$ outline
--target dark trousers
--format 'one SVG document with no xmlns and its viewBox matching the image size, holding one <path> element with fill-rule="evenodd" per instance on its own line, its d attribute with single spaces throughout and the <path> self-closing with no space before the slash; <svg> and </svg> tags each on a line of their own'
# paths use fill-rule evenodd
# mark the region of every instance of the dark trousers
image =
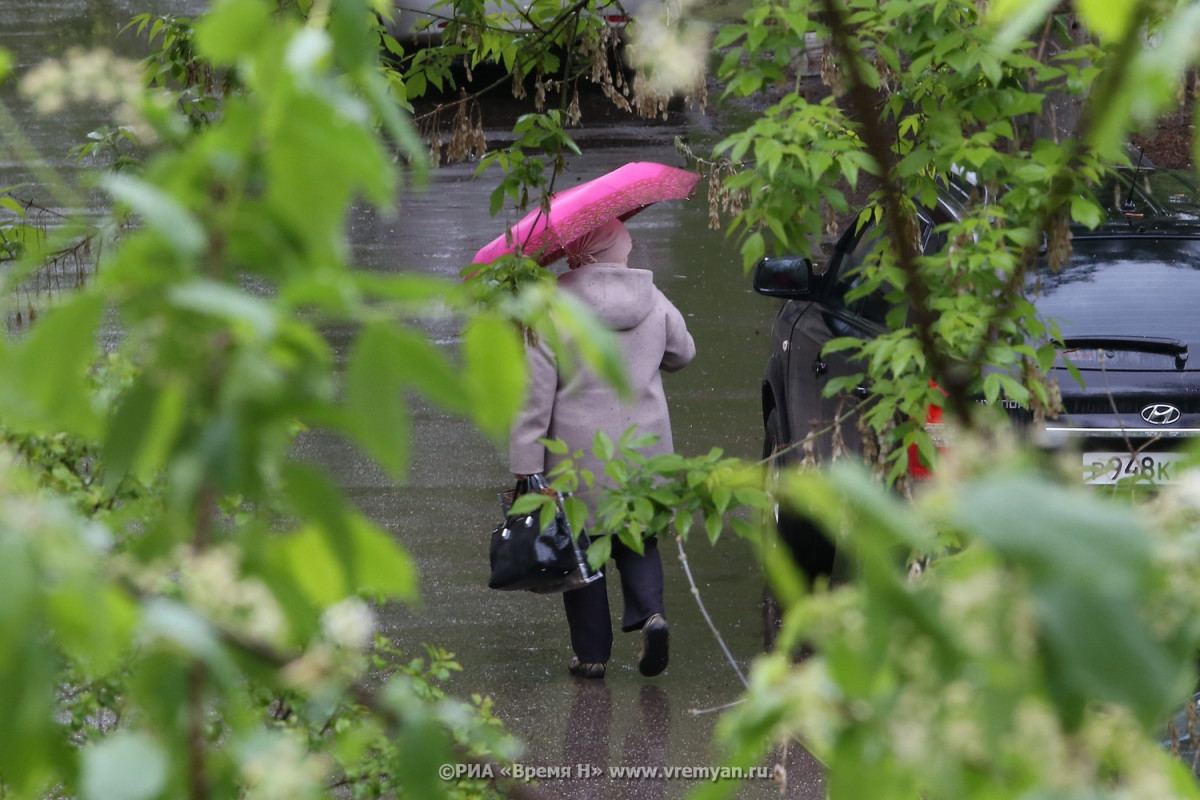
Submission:
<svg viewBox="0 0 1200 800">
<path fill-rule="evenodd" d="M 620 574 L 624 607 L 621 629 L 626 632 L 640 629 L 647 619 L 655 613 L 664 613 L 662 564 L 656 538 L 644 541 L 644 555 L 639 555 L 613 536 L 612 557 Z M 613 638 L 606 579 L 603 577 L 582 588 L 563 593 L 563 598 L 573 650 L 582 663 L 607 663 L 611 654 Z"/>
</svg>

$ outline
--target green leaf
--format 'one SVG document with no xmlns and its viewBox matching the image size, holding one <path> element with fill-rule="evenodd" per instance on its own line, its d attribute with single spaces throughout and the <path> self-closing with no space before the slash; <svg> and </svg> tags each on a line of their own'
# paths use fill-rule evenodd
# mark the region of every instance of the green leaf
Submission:
<svg viewBox="0 0 1200 800">
<path fill-rule="evenodd" d="M 593 450 L 596 456 L 602 461 L 611 461 L 615 455 L 615 450 L 613 441 L 604 431 L 599 430 L 595 433 L 593 445 Z"/>
<path fill-rule="evenodd" d="M 146 421 L 152 417 L 157 398 L 157 391 L 145 380 L 139 380 L 125 393 L 110 420 L 103 447 L 105 472 L 103 478 L 105 492 L 111 494 L 126 476 L 141 449 L 143 437 L 148 431 Z"/>
<path fill-rule="evenodd" d="M 406 723 L 390 736 L 394 738 L 396 751 L 404 757 L 395 759 L 391 765 L 397 772 L 407 795 L 410 791 L 412 797 L 431 798 L 447 798 L 447 782 L 439 774 L 435 765 L 454 762 L 448 732 L 442 725 L 419 710 L 422 704 L 407 676 L 399 676 L 391 681 L 383 695 L 386 701 Z"/>
<path fill-rule="evenodd" d="M 271 128 L 272 138 L 264 145 L 267 174 L 267 203 L 278 225 L 291 237 L 318 252 L 324 251 L 343 235 L 346 208 L 355 193 L 361 192 L 377 205 L 386 206 L 394 201 L 396 168 L 370 126 L 370 109 L 357 97 L 343 92 L 330 96 L 295 92 L 287 98 L 287 123 Z M 322 158 L 314 158 L 314 152 L 321 152 Z"/>
<path fill-rule="evenodd" d="M 202 280 L 185 283 L 170 290 L 168 297 L 175 306 L 202 314 L 225 320 L 234 325 L 241 326 L 259 338 L 270 338 L 275 336 L 277 328 L 276 312 L 268 302 L 227 284 Z"/>
<path fill-rule="evenodd" d="M 299 518 L 311 521 L 325 538 L 329 548 L 350 584 L 357 582 L 357 559 L 354 551 L 350 525 L 354 513 L 342 494 L 325 473 L 313 467 L 302 464 L 289 464 L 285 471 L 285 490 Z"/>
<path fill-rule="evenodd" d="M 11 723 L 0 728 L 0 768 L 6 785 L 28 796 L 39 796 L 44 792 L 45 766 L 50 759 L 64 757 L 65 753 L 56 752 L 61 736 L 55 721 L 55 683 L 59 665 L 49 652 L 44 619 L 39 609 L 38 587 L 41 577 L 28 543 L 13 535 L 5 528 L 0 530 L 0 712 Z"/>
<path fill-rule="evenodd" d="M 140 623 L 140 636 L 163 641 L 204 662 L 222 683 L 231 685 L 238 671 L 229 655 L 225 650 L 215 630 L 196 610 L 178 601 L 162 598 L 154 598 L 144 603 Z"/>
<path fill-rule="evenodd" d="M 676 517 L 675 522 L 676 529 L 681 539 L 686 541 L 690 532 L 694 520 L 690 514 L 685 514 Z"/>
<path fill-rule="evenodd" d="M 169 764 L 168 756 L 162 747 L 146 733 L 134 731 L 120 731 L 90 746 L 82 752 L 80 788 L 83 800 L 149 800 L 160 795 L 166 787 Z"/>
<path fill-rule="evenodd" d="M 959 519 L 1007 556 L 1028 568 L 1036 579 L 1054 577 L 1081 586 L 1092 584 L 1100 574 L 1106 591 L 1127 595 L 1133 594 L 1149 580 L 1151 564 L 1150 542 L 1140 523 L 1129 510 L 1090 500 L 1087 496 L 1028 478 L 1005 478 L 965 488 L 959 507 Z M 1041 520 L 1038 526 L 1027 524 L 1030 518 Z M 1022 497 L 1021 504 L 1012 504 L 1011 497 Z M 1058 535 L 1046 536 L 1046 530 L 1056 531 Z"/>
<path fill-rule="evenodd" d="M 611 546 L 612 548 L 611 536 L 607 535 L 592 537 L 587 554 L 588 565 L 593 569 L 600 569 L 605 565 L 611 556 Z"/>
<path fill-rule="evenodd" d="M 723 515 L 726 511 L 733 496 L 731 490 L 723 486 L 719 486 L 713 492 L 713 501 L 717 511 Z"/>
<path fill-rule="evenodd" d="M 416 569 L 408 555 L 387 534 L 361 515 L 352 512 L 347 518 L 345 547 L 351 557 L 347 564 L 335 549 L 329 537 L 318 525 L 307 525 L 295 532 L 272 541 L 268 546 L 268 558 L 277 575 L 289 578 L 316 607 L 325 608 L 353 595 L 364 593 L 380 598 L 414 601 L 418 597 Z"/>
<path fill-rule="evenodd" d="M 761 489 L 745 487 L 734 490 L 734 496 L 740 504 L 765 511 L 771 507 L 771 500 L 767 493 Z"/>
<path fill-rule="evenodd" d="M 95 674 L 104 674 L 121 666 L 121 660 L 128 657 L 131 636 L 137 621 L 136 610 L 126 594 L 111 586 L 102 585 L 92 574 L 85 577 L 74 577 L 70 582 L 61 582 L 47 595 L 47 614 L 55 633 L 56 641 L 74 660 Z M 100 554 L 90 553 L 93 558 Z"/>
<path fill-rule="evenodd" d="M 587 505 L 577 497 L 572 496 L 564 498 L 563 503 L 565 513 L 573 536 L 578 537 L 580 533 L 584 532 L 588 513 Z"/>
<path fill-rule="evenodd" d="M 1105 39 L 1118 40 L 1125 37 L 1136 15 L 1137 2 L 1111 2 L 1111 0 L 1075 0 L 1074 6 L 1086 29 Z"/>
<path fill-rule="evenodd" d="M 295 32 L 288 43 L 285 58 L 285 64 L 293 74 L 295 80 L 302 84 L 312 80 L 326 65 L 332 48 L 332 42 L 326 31 L 312 26 L 305 26 Z"/>
<path fill-rule="evenodd" d="M 429 150 L 409 116 L 402 114 L 396 103 L 389 94 L 383 78 L 372 69 L 365 69 L 361 77 L 367 99 L 382 121 L 385 130 L 406 156 L 408 165 L 417 183 L 424 181 L 429 170 Z"/>
<path fill-rule="evenodd" d="M 755 232 L 750 235 L 742 245 L 743 265 L 744 272 L 748 274 L 753 267 L 762 259 L 765 253 L 765 240 L 761 233 Z"/>
<path fill-rule="evenodd" d="M 1141 601 L 1153 578 L 1151 542 L 1131 510 L 1024 476 L 982 482 L 963 491 L 956 516 L 964 529 L 972 532 L 1029 576 L 1045 648 L 1045 669 L 1060 706 L 1068 717 L 1089 700 L 1123 703 L 1148 724 L 1167 711 L 1180 692 L 1187 692 L 1188 647 L 1170 649 L 1156 637 Z"/>
<path fill-rule="evenodd" d="M 932 163 L 934 156 L 933 152 L 927 149 L 915 149 L 907 154 L 899 163 L 896 168 L 896 173 L 900 178 L 910 177 L 923 171 Z"/>
<path fill-rule="evenodd" d="M 257 52 L 270 28 L 270 14 L 267 4 L 253 0 L 220 0 L 195 24 L 195 42 L 199 53 L 219 65 L 231 66 Z"/>
<path fill-rule="evenodd" d="M 502 318 L 491 315 L 481 315 L 471 321 L 464 332 L 463 349 L 466 387 L 471 400 L 472 416 L 481 430 L 497 441 L 502 441 L 507 435 L 512 420 L 524 401 L 527 379 L 527 370 L 523 343 L 513 324 Z"/>
<path fill-rule="evenodd" d="M 423 275 L 403 273 L 359 273 L 347 276 L 340 271 L 335 271 L 331 277 L 339 282 L 350 278 L 362 292 L 374 297 L 406 301 L 421 309 L 443 304 L 448 294 L 452 293 L 454 284 L 444 279 Z"/>
<path fill-rule="evenodd" d="M 366 593 L 378 599 L 416 602 L 419 598 L 417 570 L 412 560 L 393 538 L 371 521 L 357 514 L 352 520 L 351 531 L 358 564 L 358 582 L 354 589 L 355 593 Z"/>
<path fill-rule="evenodd" d="M 187 403 L 186 389 L 181 382 L 175 382 L 157 391 L 157 401 L 150 415 L 143 420 L 144 430 L 140 436 L 138 453 L 132 464 L 133 473 L 144 483 L 149 484 L 152 480 L 167 463 L 176 438 L 184 422 Z"/>
<path fill-rule="evenodd" d="M 372 12 L 363 0 L 342 0 L 331 7 L 329 29 L 334 41 L 338 63 L 354 71 L 374 68 L 377 57 L 379 43 L 367 23 Z"/>
<path fill-rule="evenodd" d="M 1077 222 L 1091 229 L 1098 227 L 1103 221 L 1103 211 L 1096 202 L 1084 197 L 1076 196 L 1071 198 L 1071 217 Z"/>
<path fill-rule="evenodd" d="M 547 514 L 553 515 L 553 499 L 538 492 L 530 492 L 517 497 L 510 510 L 510 515 L 523 515 L 536 513 L 540 515 Z"/>
<path fill-rule="evenodd" d="M 180 258 L 189 258 L 197 255 L 206 247 L 207 237 L 204 229 L 189 210 L 162 189 L 124 173 L 106 173 L 99 182 L 113 198 L 127 206 L 140 216 L 148 227 L 161 236 Z"/>
<path fill-rule="evenodd" d="M 1012 50 L 1016 44 L 1031 32 L 1035 26 L 1042 23 L 1046 17 L 1058 4 L 1058 0 L 998 0 L 990 6 L 989 20 L 1001 27 L 993 41 L 992 50 L 996 53 L 1006 53 Z"/>
<path fill-rule="evenodd" d="M 424 336 L 406 328 L 396 328 L 388 327 L 385 334 L 393 340 L 383 344 L 391 348 L 401 377 L 405 384 L 419 390 L 440 407 L 456 413 L 465 414 L 470 411 L 470 405 L 463 382 L 458 372 L 443 353 Z"/>
<path fill-rule="evenodd" d="M 720 513 L 711 513 L 706 515 L 705 522 L 706 531 L 711 544 L 715 544 L 719 538 L 723 528 L 724 519 Z"/>
<path fill-rule="evenodd" d="M 83 294 L 46 314 L 30 331 L 25 340 L 5 351 L 0 344 L 0 373 L 5 377 L 0 383 L 0 418 L 11 428 L 49 433 L 63 431 L 74 433 L 88 440 L 94 440 L 99 434 L 100 421 L 91 401 L 92 393 L 88 373 L 96 356 L 95 332 L 104 308 L 99 297 Z"/>
<path fill-rule="evenodd" d="M 407 370 L 395 355 L 396 336 L 387 324 L 375 324 L 364 329 L 355 342 L 346 369 L 346 429 L 354 434 L 360 446 L 394 477 L 401 477 L 407 468 L 410 433 L 409 415 L 403 392 Z"/>
</svg>

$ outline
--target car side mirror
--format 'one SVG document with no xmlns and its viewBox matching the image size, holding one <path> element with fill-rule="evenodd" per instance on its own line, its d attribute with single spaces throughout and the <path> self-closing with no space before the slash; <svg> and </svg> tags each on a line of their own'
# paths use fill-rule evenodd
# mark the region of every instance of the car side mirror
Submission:
<svg viewBox="0 0 1200 800">
<path fill-rule="evenodd" d="M 807 257 L 793 256 L 763 258 L 755 267 L 753 277 L 753 287 L 756 292 L 765 296 L 801 300 L 810 300 L 814 299 L 817 282 L 814 278 L 812 262 Z"/>
</svg>

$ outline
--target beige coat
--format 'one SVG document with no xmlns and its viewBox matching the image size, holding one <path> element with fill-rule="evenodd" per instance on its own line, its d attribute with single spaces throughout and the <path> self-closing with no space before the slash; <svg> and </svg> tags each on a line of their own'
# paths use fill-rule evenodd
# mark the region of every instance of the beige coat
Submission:
<svg viewBox="0 0 1200 800">
<path fill-rule="evenodd" d="M 568 375 L 560 375 L 552 352 L 543 343 L 526 349 L 531 378 L 528 399 L 510 434 L 510 470 L 517 475 L 548 471 L 562 459 L 546 450 L 537 440 L 561 438 L 572 451 L 583 449 L 584 457 L 576 469 L 590 469 L 601 479 L 603 470 L 591 451 L 596 431 L 604 431 L 615 443 L 630 425 L 660 438 L 647 452 L 647 456 L 674 451 L 668 409 L 659 370 L 673 372 L 685 367 L 695 355 L 695 345 L 681 314 L 653 283 L 652 272 L 602 262 L 573 270 L 561 276 L 560 287 L 582 299 L 619 338 L 623 350 L 631 395 L 623 401 L 616 390 L 588 369 L 581 368 Z"/>
</svg>

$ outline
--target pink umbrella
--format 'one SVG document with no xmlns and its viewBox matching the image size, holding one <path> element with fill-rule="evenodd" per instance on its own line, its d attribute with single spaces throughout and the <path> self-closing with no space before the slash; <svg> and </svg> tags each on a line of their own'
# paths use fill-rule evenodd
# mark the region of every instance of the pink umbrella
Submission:
<svg viewBox="0 0 1200 800">
<path fill-rule="evenodd" d="M 519 252 L 535 256 L 541 265 L 548 265 L 562 256 L 564 246 L 615 218 L 626 220 L 649 205 L 663 200 L 688 198 L 700 176 L 696 173 L 653 162 L 632 162 L 595 179 L 551 195 L 549 212 L 539 208 L 526 215 L 507 232 L 479 250 L 472 262 L 478 264 L 490 263 L 502 255 Z"/>
</svg>

